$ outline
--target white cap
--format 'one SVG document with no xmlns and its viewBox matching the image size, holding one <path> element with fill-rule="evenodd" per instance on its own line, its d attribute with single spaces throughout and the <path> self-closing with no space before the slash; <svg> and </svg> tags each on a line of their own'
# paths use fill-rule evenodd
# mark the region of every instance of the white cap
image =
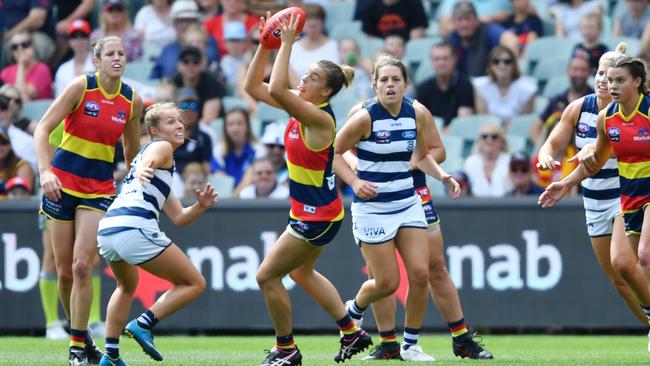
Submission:
<svg viewBox="0 0 650 366">
<path fill-rule="evenodd" d="M 176 19 L 180 18 L 185 19 L 200 19 L 201 17 L 198 6 L 195 1 L 191 0 L 176 0 L 171 7 L 170 15 L 172 19 Z"/>
</svg>

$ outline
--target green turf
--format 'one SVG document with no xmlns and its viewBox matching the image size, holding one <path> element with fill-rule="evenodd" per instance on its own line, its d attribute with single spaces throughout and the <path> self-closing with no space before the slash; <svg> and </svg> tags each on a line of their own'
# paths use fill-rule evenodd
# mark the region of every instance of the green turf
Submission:
<svg viewBox="0 0 650 366">
<path fill-rule="evenodd" d="M 486 347 L 494 353 L 496 359 L 492 361 L 479 361 L 494 365 L 650 365 L 650 355 L 647 351 L 647 338 L 643 336 L 505 336 L 487 335 L 484 340 Z M 275 338 L 268 336 L 256 336 L 184 337 L 158 337 L 154 340 L 166 359 L 161 364 L 146 357 L 132 339 L 122 337 L 121 352 L 124 360 L 132 365 L 259 365 L 266 355 L 263 350 L 272 347 Z M 42 338 L 24 337 L 0 337 L 0 365 L 66 365 L 67 341 L 48 341 Z M 333 356 L 338 346 L 337 336 L 311 336 L 297 335 L 296 340 L 302 352 L 304 366 L 334 365 Z M 435 364 L 476 365 L 476 361 L 464 361 L 452 355 L 449 336 L 424 334 L 419 341 L 425 350 L 437 358 Z M 368 365 L 357 357 L 348 362 L 344 365 Z M 386 366 L 402 364 L 399 360 L 379 363 Z"/>
</svg>

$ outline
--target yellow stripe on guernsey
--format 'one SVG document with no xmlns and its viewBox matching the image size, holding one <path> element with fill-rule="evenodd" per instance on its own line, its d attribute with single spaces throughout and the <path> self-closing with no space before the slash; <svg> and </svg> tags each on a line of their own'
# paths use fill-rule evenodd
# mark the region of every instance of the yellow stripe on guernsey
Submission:
<svg viewBox="0 0 650 366">
<path fill-rule="evenodd" d="M 320 188 L 324 181 L 324 170 L 313 170 L 302 167 L 291 163 L 292 162 L 287 161 L 288 168 L 289 174 L 290 179 L 300 184 L 312 186 Z"/>
<path fill-rule="evenodd" d="M 629 179 L 650 178 L 650 162 L 644 162 L 628 163 L 618 160 L 618 167 L 619 175 L 625 178 Z"/>
<path fill-rule="evenodd" d="M 113 162 L 115 150 L 114 146 L 107 145 L 100 143 L 93 142 L 77 137 L 64 131 L 62 141 L 60 147 L 61 148 L 89 159 L 101 160 L 108 162 Z"/>
</svg>

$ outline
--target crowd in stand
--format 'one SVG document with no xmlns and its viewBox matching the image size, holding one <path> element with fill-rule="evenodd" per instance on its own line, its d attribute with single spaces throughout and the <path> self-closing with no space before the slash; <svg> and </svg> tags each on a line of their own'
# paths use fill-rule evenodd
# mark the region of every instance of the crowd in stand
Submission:
<svg viewBox="0 0 650 366">
<path fill-rule="evenodd" d="M 176 102 L 182 110 L 187 140 L 174 154 L 176 169 L 173 189 L 179 198 L 210 181 L 230 195 L 243 199 L 288 197 L 287 176 L 283 136 L 287 118 L 247 95 L 243 86 L 246 68 L 259 42 L 258 16 L 289 6 L 303 6 L 307 19 L 300 39 L 293 46 L 289 84 L 295 87 L 309 65 L 321 59 L 347 64 L 355 68 L 355 83 L 332 102 L 339 128 L 344 122 L 351 106 L 373 96 L 370 74 L 374 56 L 387 52 L 409 65 L 412 83 L 406 94 L 419 100 L 434 116 L 448 150 L 447 170 L 455 171 L 465 195 L 484 197 L 538 195 L 545 186 L 569 174 L 576 164 L 566 161 L 577 152 L 571 145 L 560 158 L 564 163 L 553 172 L 535 169 L 536 150 L 558 121 L 566 105 L 592 91 L 592 80 L 600 55 L 613 47 L 608 40 L 623 37 L 637 41 L 636 55 L 646 59 L 650 56 L 650 9 L 648 0 L 511 0 L 359 0 L 341 8 L 343 1 L 325 0 L 130 0 L 26 0 L 0 2 L 0 29 L 3 38 L 0 98 L 0 199 L 37 195 L 38 180 L 32 134 L 38 120 L 23 117 L 34 101 L 51 99 L 60 94 L 75 76 L 95 71 L 89 44 L 102 37 L 113 34 L 123 39 L 129 65 L 148 75 L 126 74 L 124 79 L 144 97 L 146 106 L 156 102 Z M 544 60 L 530 58 L 536 43 L 550 37 L 571 41 L 571 49 L 553 48 L 544 58 L 562 60 L 549 76 L 535 70 Z M 486 117 L 480 127 L 455 125 L 474 115 Z M 524 117 L 529 123 L 524 134 L 514 137 L 514 127 Z M 567 80 L 559 89 L 544 92 L 553 77 Z M 330 17 L 341 19 L 339 8 L 350 12 L 348 22 L 327 22 Z M 125 173 L 119 159 L 114 163 L 117 182 Z M 446 142 L 460 138 L 461 149 L 450 149 Z M 271 59 L 265 68 L 268 82 L 273 64 Z"/>
</svg>

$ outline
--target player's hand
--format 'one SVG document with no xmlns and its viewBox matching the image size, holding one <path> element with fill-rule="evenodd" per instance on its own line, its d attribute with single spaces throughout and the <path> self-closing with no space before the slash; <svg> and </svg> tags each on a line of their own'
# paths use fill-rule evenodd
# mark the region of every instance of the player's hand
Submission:
<svg viewBox="0 0 650 366">
<path fill-rule="evenodd" d="M 150 182 L 154 175 L 154 170 L 153 166 L 155 161 L 150 160 L 138 165 L 135 170 L 134 174 L 135 176 L 141 184 L 150 183 Z"/>
<path fill-rule="evenodd" d="M 354 192 L 357 196 L 365 201 L 375 197 L 377 194 L 377 186 L 370 182 L 360 179 L 356 179 L 354 183 L 352 184 L 352 188 Z"/>
<path fill-rule="evenodd" d="M 550 184 L 540 196 L 538 200 L 538 204 L 543 208 L 547 208 L 552 207 L 558 202 L 569 192 L 570 189 L 571 188 L 561 182 L 555 182 Z"/>
<path fill-rule="evenodd" d="M 584 166 L 589 175 L 593 175 L 597 173 L 600 169 L 595 153 L 596 149 L 596 145 L 592 143 L 586 145 L 574 156 L 567 161 L 573 161 L 578 160 L 578 162 Z"/>
<path fill-rule="evenodd" d="M 540 155 L 538 158 L 537 168 L 540 170 L 552 170 L 561 165 L 561 162 L 555 160 L 552 156 L 548 155 Z"/>
<path fill-rule="evenodd" d="M 214 188 L 209 182 L 202 191 L 198 189 L 195 190 L 195 194 L 197 198 L 197 203 L 203 208 L 207 209 L 213 206 L 217 202 L 217 198 L 218 194 L 214 190 Z"/>
<path fill-rule="evenodd" d="M 286 17 L 280 21 L 281 39 L 282 44 L 292 45 L 299 37 L 298 31 L 297 31 L 301 16 L 294 13 L 292 13 L 287 21 Z"/>
<path fill-rule="evenodd" d="M 41 173 L 40 180 L 41 189 L 43 194 L 50 200 L 54 201 L 58 201 L 61 197 L 61 184 L 59 179 L 50 170 L 46 170 Z"/>
<path fill-rule="evenodd" d="M 460 188 L 460 184 L 451 175 L 447 174 L 448 175 L 443 176 L 441 180 L 442 182 L 445 186 L 448 191 L 449 194 L 452 199 L 457 199 L 460 195 L 461 190 Z"/>
</svg>

